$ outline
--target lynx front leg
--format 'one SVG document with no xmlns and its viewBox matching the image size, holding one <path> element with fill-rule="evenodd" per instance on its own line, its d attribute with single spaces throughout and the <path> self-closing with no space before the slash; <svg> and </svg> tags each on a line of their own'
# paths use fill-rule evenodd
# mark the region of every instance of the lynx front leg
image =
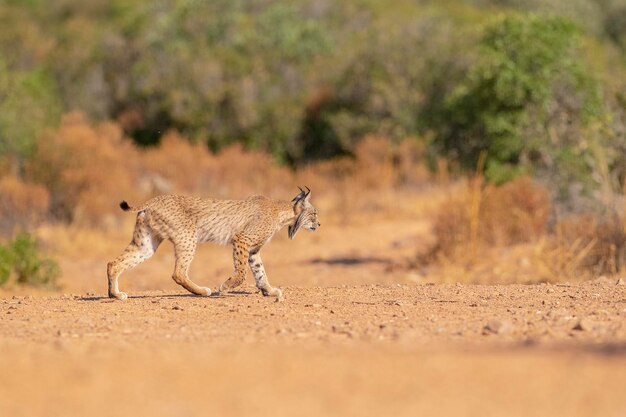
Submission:
<svg viewBox="0 0 626 417">
<path fill-rule="evenodd" d="M 219 288 L 219 293 L 224 293 L 239 286 L 244 282 L 246 274 L 245 266 L 249 251 L 249 245 L 245 238 L 237 237 L 233 241 L 233 249 L 234 275 L 228 278 Z"/>
<path fill-rule="evenodd" d="M 282 290 L 272 287 L 269 282 L 266 274 L 262 260 L 258 251 L 249 254 L 248 262 L 254 276 L 257 288 L 259 288 L 264 296 L 275 296 L 277 301 L 281 301 L 284 300 Z"/>
</svg>

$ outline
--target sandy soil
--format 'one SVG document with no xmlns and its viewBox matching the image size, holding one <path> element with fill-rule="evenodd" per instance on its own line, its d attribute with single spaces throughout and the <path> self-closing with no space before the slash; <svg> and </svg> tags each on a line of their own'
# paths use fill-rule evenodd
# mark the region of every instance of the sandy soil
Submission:
<svg viewBox="0 0 626 417">
<path fill-rule="evenodd" d="M 281 304 L 260 296 L 250 284 L 234 294 L 204 298 L 187 295 L 169 279 L 173 254 L 169 247 L 122 279 L 121 288 L 131 296 L 124 303 L 105 298 L 104 263 L 121 249 L 127 239 L 122 234 L 101 249 L 64 258 L 63 294 L 13 290 L 0 293 L 0 416 L 124 416 L 287 415 L 414 416 L 421 415 L 502 416 L 554 415 L 573 416 L 626 416 L 626 287 L 609 278 L 579 284 L 499 285 L 426 284 L 402 266 L 424 239 L 424 223 L 388 220 L 364 227 L 335 227 L 288 242 L 282 235 L 268 246 L 264 258 L 272 282 L 284 289 L 286 299 Z M 191 272 L 197 282 L 214 287 L 227 276 L 231 263 L 227 248 L 202 248 Z"/>
</svg>

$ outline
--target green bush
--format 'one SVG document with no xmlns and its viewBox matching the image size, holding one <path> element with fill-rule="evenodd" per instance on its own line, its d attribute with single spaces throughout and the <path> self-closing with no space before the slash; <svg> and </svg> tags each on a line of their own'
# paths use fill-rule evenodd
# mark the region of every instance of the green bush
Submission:
<svg viewBox="0 0 626 417">
<path fill-rule="evenodd" d="M 12 269 L 13 261 L 13 257 L 11 251 L 7 248 L 1 245 L 0 246 L 0 286 L 4 284 L 8 281 Z"/>
<path fill-rule="evenodd" d="M 17 284 L 26 284 L 36 286 L 42 286 L 51 287 L 55 285 L 57 279 L 60 275 L 60 269 L 57 263 L 52 259 L 41 257 L 35 240 L 29 233 L 21 233 L 11 242 L 6 246 L 0 246 L 0 285 L 5 284 L 8 280 L 12 271 L 15 273 Z"/>
<path fill-rule="evenodd" d="M 530 172 L 536 174 L 545 171 L 552 178 L 563 175 L 563 183 L 590 177 L 588 161 L 591 144 L 587 142 L 586 127 L 603 112 L 602 101 L 597 83 L 587 72 L 583 64 L 579 32 L 574 24 L 564 18 L 529 15 L 507 16 L 484 29 L 479 57 L 464 79 L 445 97 L 436 128 L 438 144 L 468 168 L 475 168 L 481 152 L 486 154 L 485 169 L 487 178 L 495 182 L 504 182 L 522 173 Z"/>
</svg>

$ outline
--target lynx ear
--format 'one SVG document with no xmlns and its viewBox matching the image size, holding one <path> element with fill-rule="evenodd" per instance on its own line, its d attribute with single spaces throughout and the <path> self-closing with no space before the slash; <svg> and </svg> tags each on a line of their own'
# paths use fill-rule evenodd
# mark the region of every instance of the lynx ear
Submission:
<svg viewBox="0 0 626 417">
<path fill-rule="evenodd" d="M 302 202 L 308 202 L 309 198 L 310 198 L 311 190 L 307 187 L 305 185 L 306 191 L 299 187 L 300 192 L 297 196 L 292 199 L 292 201 L 294 204 L 294 206 L 297 205 Z"/>
</svg>

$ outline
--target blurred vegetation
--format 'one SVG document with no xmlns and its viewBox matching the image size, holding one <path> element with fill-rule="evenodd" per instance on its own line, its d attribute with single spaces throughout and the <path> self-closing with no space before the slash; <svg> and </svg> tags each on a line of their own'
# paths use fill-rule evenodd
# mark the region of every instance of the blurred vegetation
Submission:
<svg viewBox="0 0 626 417">
<path fill-rule="evenodd" d="M 13 272 L 16 283 L 37 286 L 53 287 L 57 279 L 60 275 L 60 269 L 58 265 L 54 260 L 41 257 L 37 243 L 33 237 L 27 233 L 20 233 L 11 241 L 4 245 L 0 245 L 0 285 L 7 283 Z"/>
<path fill-rule="evenodd" d="M 626 3 L 622 0 L 298 0 L 281 1 L 261 0 L 6 0 L 0 1 L 0 237 L 9 243 L 0 246 L 0 282 L 53 285 L 60 271 L 53 261 L 41 257 L 34 237 L 19 232 L 47 223 L 117 229 L 121 221 L 117 200 L 139 201 L 159 193 L 178 192 L 230 197 L 259 193 L 285 198 L 298 182 L 319 191 L 320 208 L 350 220 L 355 213 L 387 212 L 391 217 L 402 211 L 402 193 L 438 184 L 450 191 L 452 198 L 437 206 L 433 229 L 437 244 L 429 256 L 475 274 L 472 283 L 491 278 L 513 282 L 623 273 L 626 269 L 626 223 L 623 192 L 626 188 Z M 507 276 L 493 263 L 508 256 L 516 266 Z"/>
<path fill-rule="evenodd" d="M 483 31 L 478 58 L 469 71 L 467 78 L 463 79 L 444 100 L 434 121 L 439 143 L 469 168 L 475 167 L 482 152 L 486 155 L 486 178 L 496 182 L 506 182 L 522 172 L 532 172 L 533 168 L 545 169 L 554 182 L 561 175 L 565 182 L 589 177 L 590 171 L 586 163 L 591 149 L 585 128 L 604 114 L 598 85 L 582 65 L 577 28 L 569 21 L 561 18 L 530 16 L 508 16 L 490 25 Z"/>
<path fill-rule="evenodd" d="M 45 177 L 43 169 L 52 169 L 53 160 L 41 169 L 30 169 L 33 157 L 41 160 L 51 136 L 42 134 L 46 127 L 57 128 L 62 114 L 80 110 L 94 123 L 113 121 L 140 146 L 158 145 L 167 131 L 174 130 L 194 144 L 204 144 L 214 152 L 234 143 L 271 153 L 277 161 L 298 166 L 313 160 L 354 154 L 356 143 L 371 133 L 396 144 L 410 136 L 427 148 L 433 160 L 442 156 L 474 170 L 480 154 L 485 153 L 487 178 L 500 183 L 522 173 L 534 175 L 564 191 L 574 182 L 592 188 L 608 182 L 613 189 L 623 188 L 626 169 L 626 3 L 618 0 L 398 0 L 391 4 L 373 0 L 212 1 L 188 0 L 56 0 L 0 1 L 0 172 L 49 187 L 67 180 Z M 51 190 L 51 207 L 60 217 L 71 218 L 55 191 Z"/>
</svg>

